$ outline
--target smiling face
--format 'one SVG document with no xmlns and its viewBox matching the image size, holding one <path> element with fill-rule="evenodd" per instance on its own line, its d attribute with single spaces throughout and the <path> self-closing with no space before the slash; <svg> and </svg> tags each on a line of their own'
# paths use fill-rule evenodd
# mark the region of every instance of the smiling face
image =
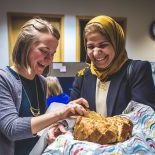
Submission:
<svg viewBox="0 0 155 155">
<path fill-rule="evenodd" d="M 113 47 L 111 43 L 106 39 L 107 38 L 100 33 L 98 32 L 92 32 L 94 33 L 89 33 L 86 38 L 87 55 L 88 55 L 91 61 L 96 67 L 96 68 L 101 69 L 101 70 L 106 68 L 110 65 L 113 60 L 115 56 L 115 52 Z"/>
<path fill-rule="evenodd" d="M 30 49 L 28 59 L 31 70 L 31 74 L 38 75 L 42 74 L 45 68 L 49 65 L 50 65 L 53 60 L 54 55 L 56 51 L 56 49 L 58 45 L 58 41 L 55 37 L 50 34 L 43 33 L 39 33 L 39 37 L 38 35 L 39 41 L 36 42 L 38 43 L 33 44 L 31 48 Z"/>
</svg>

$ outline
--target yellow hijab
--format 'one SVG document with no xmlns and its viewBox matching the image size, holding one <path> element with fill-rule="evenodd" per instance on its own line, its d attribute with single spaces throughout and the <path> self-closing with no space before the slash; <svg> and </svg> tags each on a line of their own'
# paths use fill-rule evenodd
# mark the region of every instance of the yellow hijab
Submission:
<svg viewBox="0 0 155 155">
<path fill-rule="evenodd" d="M 100 24 L 105 32 L 109 38 L 111 40 L 109 40 L 112 44 L 115 51 L 115 56 L 113 60 L 109 66 L 101 71 L 100 69 L 99 71 L 91 61 L 90 67 L 92 74 L 96 75 L 102 82 L 105 82 L 108 78 L 111 74 L 112 75 L 120 70 L 123 65 L 127 60 L 128 59 L 126 50 L 125 49 L 125 40 L 124 33 L 120 25 L 114 20 L 111 17 L 107 16 L 97 16 L 88 22 L 86 26 L 92 24 L 94 25 L 95 23 Z"/>
</svg>

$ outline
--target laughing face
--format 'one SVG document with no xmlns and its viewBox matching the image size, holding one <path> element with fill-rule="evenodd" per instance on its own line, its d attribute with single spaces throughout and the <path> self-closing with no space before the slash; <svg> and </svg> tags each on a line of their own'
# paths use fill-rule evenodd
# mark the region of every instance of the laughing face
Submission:
<svg viewBox="0 0 155 155">
<path fill-rule="evenodd" d="M 91 61 L 96 67 L 96 68 L 101 69 L 101 70 L 106 68 L 110 65 L 113 60 L 115 56 L 115 52 L 113 47 L 111 43 L 100 33 L 98 32 L 94 32 L 96 33 L 92 33 L 88 34 L 86 39 L 87 39 L 86 45 L 87 49 L 87 53 Z"/>
<path fill-rule="evenodd" d="M 44 70 L 53 60 L 54 55 L 56 51 L 56 49 L 58 45 L 58 41 L 55 37 L 50 34 L 40 33 L 38 37 L 39 39 L 39 40 L 36 44 L 32 45 L 32 46 L 29 53 L 29 61 L 32 73 L 35 75 L 37 74 L 38 75 L 42 74 Z"/>
</svg>

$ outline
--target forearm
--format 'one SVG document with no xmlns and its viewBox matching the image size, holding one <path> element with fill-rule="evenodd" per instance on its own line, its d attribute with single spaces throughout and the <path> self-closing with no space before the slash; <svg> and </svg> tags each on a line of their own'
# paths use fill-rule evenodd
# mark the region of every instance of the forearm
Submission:
<svg viewBox="0 0 155 155">
<path fill-rule="evenodd" d="M 31 125 L 32 133 L 35 134 L 39 131 L 49 126 L 54 123 L 55 123 L 60 120 L 63 119 L 62 116 L 62 114 L 60 112 L 56 111 L 48 113 L 47 113 L 37 117 L 33 117 L 31 120 Z"/>
<path fill-rule="evenodd" d="M 59 110 L 52 110 L 51 112 L 41 115 L 37 117 L 33 117 L 31 120 L 31 129 L 33 134 L 35 134 L 39 131 L 49 126 L 54 123 L 55 123 L 60 120 L 64 119 L 72 115 L 87 115 L 87 111 L 84 109 L 89 107 L 88 103 L 85 99 L 81 98 L 78 99 L 73 101 L 63 107 L 58 109 Z"/>
</svg>

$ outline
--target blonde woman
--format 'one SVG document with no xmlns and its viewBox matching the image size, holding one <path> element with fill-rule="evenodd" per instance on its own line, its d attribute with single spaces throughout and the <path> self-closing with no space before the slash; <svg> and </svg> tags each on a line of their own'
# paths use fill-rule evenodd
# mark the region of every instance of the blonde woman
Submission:
<svg viewBox="0 0 155 155">
<path fill-rule="evenodd" d="M 64 93 L 59 81 L 57 77 L 48 76 L 46 79 L 47 81 L 47 94 L 48 94 L 46 102 L 46 106 L 49 107 L 49 105 L 53 102 L 63 103 L 66 104 L 70 101 L 70 97 L 65 93 Z"/>
<path fill-rule="evenodd" d="M 19 35 L 15 44 L 14 49 L 12 53 L 13 66 L 8 66 L 0 70 L 0 155 L 28 155 L 38 139 L 37 132 L 49 126 L 54 123 L 71 115 L 77 114 L 80 115 L 85 115 L 86 111 L 84 107 L 88 105 L 87 101 L 82 98 L 69 103 L 69 104 L 62 108 L 53 112 L 49 112 L 48 114 L 44 114 L 46 107 L 46 92 L 47 88 L 46 81 L 42 75 L 46 67 L 47 67 L 51 64 L 58 45 L 60 36 L 58 30 L 45 20 L 38 18 L 33 18 L 26 22 L 21 28 Z"/>
</svg>

